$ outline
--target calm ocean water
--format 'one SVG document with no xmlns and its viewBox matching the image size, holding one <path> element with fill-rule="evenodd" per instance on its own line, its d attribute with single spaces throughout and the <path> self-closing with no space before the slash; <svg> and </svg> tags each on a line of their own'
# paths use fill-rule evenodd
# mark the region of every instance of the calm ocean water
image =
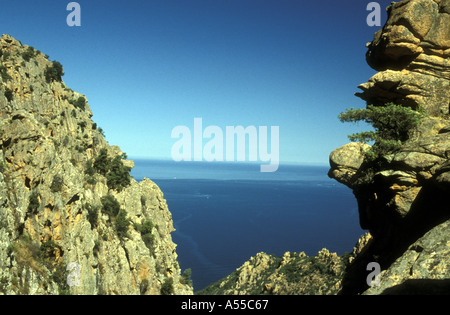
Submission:
<svg viewBox="0 0 450 315">
<path fill-rule="evenodd" d="M 173 218 L 176 231 L 171 235 L 176 245 L 181 269 L 191 268 L 195 292 L 231 273 L 251 257 L 262 251 L 279 256 L 287 251 L 298 252 L 304 251 L 307 255 L 314 255 L 324 247 L 339 254 L 351 251 L 357 240 L 365 232 L 359 227 L 356 201 L 350 189 L 327 177 L 328 167 L 310 166 L 291 166 L 281 165 L 277 173 L 259 173 L 259 165 L 228 163 L 208 163 L 141 160 L 137 159 L 131 174 L 138 181 L 146 177 L 154 181 L 163 191 Z"/>
</svg>

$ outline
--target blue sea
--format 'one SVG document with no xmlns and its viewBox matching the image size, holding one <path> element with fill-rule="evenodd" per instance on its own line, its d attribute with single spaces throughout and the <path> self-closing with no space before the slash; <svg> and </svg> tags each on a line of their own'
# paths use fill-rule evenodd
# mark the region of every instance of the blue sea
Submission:
<svg viewBox="0 0 450 315">
<path fill-rule="evenodd" d="M 350 189 L 327 177 L 328 166 L 311 166 L 281 165 L 276 173 L 260 173 L 258 164 L 156 161 L 134 159 L 135 166 L 131 173 L 134 178 L 139 181 L 146 177 L 154 181 L 162 190 L 172 215 L 176 231 L 172 233 L 173 240 L 177 245 L 178 258 L 182 271 L 191 267 L 194 290 L 198 291 L 231 273 L 251 257 L 260 252 L 282 256 L 286 251 L 297 252 L 303 251 L 308 255 L 314 255 L 324 247 L 339 254 L 351 252 L 357 240 L 365 232 L 360 228 L 356 201 Z"/>
</svg>

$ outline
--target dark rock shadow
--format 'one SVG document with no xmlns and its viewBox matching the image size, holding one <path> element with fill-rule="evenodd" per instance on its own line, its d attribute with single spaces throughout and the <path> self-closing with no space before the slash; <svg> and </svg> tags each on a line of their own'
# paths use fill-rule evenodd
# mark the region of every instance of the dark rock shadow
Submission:
<svg viewBox="0 0 450 315">
<path fill-rule="evenodd" d="M 406 281 L 399 285 L 394 286 L 383 291 L 380 295 L 450 295 L 450 279 L 445 279 L 441 280 L 437 279 L 411 279 Z"/>
</svg>

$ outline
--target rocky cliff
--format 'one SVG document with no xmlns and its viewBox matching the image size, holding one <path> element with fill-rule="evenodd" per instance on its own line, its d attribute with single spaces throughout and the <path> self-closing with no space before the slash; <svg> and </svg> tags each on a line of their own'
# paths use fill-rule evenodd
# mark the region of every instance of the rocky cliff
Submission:
<svg viewBox="0 0 450 315">
<path fill-rule="evenodd" d="M 3 35 L 0 41 L 0 267 L 0 294 L 192 294 L 190 280 L 182 278 L 175 247 L 170 234 L 174 230 L 170 213 L 162 193 L 155 183 L 148 179 L 138 183 L 128 174 L 133 165 L 117 146 L 109 146 L 100 129 L 92 119 L 93 115 L 85 96 L 68 88 L 62 80 L 63 70 L 61 64 L 49 61 L 47 56 L 7 35 Z"/>
<path fill-rule="evenodd" d="M 232 275 L 201 292 L 211 294 L 244 294 L 248 293 L 297 294 L 398 294 L 414 293 L 450 294 L 450 205 L 449 201 L 450 185 L 450 58 L 450 0 L 405 0 L 388 6 L 388 19 L 385 26 L 375 34 L 373 41 L 368 46 L 367 61 L 370 66 L 379 72 L 366 83 L 360 85 L 361 92 L 356 94 L 369 105 L 382 106 L 388 103 L 394 103 L 422 113 L 423 117 L 398 150 L 374 160 L 368 158 L 367 151 L 372 147 L 368 144 L 352 142 L 331 152 L 329 176 L 351 188 L 358 202 L 361 227 L 370 232 L 359 240 L 352 253 L 346 257 L 339 257 L 324 250 L 314 257 L 307 257 L 303 254 L 290 254 L 278 259 L 261 253 L 247 262 Z M 367 280 L 370 275 L 369 263 L 377 262 L 381 268 L 379 286 L 368 287 Z"/>
<path fill-rule="evenodd" d="M 331 253 L 324 248 L 313 257 L 309 257 L 304 253 L 295 253 L 287 252 L 281 257 L 277 257 L 263 253 L 259 253 L 246 262 L 234 272 L 230 275 L 219 281 L 196 293 L 200 295 L 305 295 L 330 295 L 337 294 L 341 288 L 341 282 L 349 257 L 340 257 L 335 253 Z"/>
<path fill-rule="evenodd" d="M 386 24 L 375 36 L 373 41 L 368 46 L 367 60 L 369 65 L 379 72 L 366 83 L 359 86 L 361 93 L 356 94 L 370 105 L 382 106 L 386 103 L 391 102 L 423 112 L 424 117 L 416 128 L 410 131 L 408 140 L 404 141 L 400 149 L 384 156 L 376 162 L 366 160 L 364 153 L 368 148 L 366 144 L 351 143 L 332 152 L 330 159 L 331 169 L 329 175 L 352 189 L 358 202 L 361 227 L 370 231 L 372 238 L 363 251 L 348 268 L 343 283 L 342 293 L 359 293 L 372 294 L 414 291 L 423 293 L 450 290 L 448 282 L 450 278 L 450 207 L 448 200 L 450 189 L 450 121 L 449 117 L 450 95 L 450 0 L 406 0 L 391 5 L 388 9 L 389 16 Z M 382 270 L 380 287 L 368 288 L 366 283 L 367 267 L 368 262 L 379 262 Z"/>
</svg>

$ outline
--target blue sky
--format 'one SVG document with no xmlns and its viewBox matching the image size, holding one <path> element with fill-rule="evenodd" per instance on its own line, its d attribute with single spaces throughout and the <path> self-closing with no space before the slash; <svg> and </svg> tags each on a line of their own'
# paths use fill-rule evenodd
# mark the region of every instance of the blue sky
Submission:
<svg viewBox="0 0 450 315">
<path fill-rule="evenodd" d="M 348 107 L 364 107 L 364 102 L 354 96 L 359 84 L 367 81 L 376 72 L 365 63 L 366 44 L 381 27 L 369 27 L 366 22 L 368 1 L 354 0 L 334 1 L 270 0 L 180 0 L 78 1 L 81 7 L 81 27 L 69 27 L 66 23 L 68 1 L 42 0 L 24 1 L 0 0 L 0 17 L 1 33 L 11 35 L 25 44 L 33 46 L 63 64 L 65 73 L 64 81 L 70 88 L 86 95 L 94 115 L 93 119 L 105 132 L 108 143 L 118 145 L 132 158 L 171 158 L 171 147 L 177 140 L 171 138 L 172 129 L 182 124 L 193 129 L 194 117 L 202 117 L 204 127 L 211 125 L 219 126 L 225 131 L 226 126 L 280 126 L 280 161 L 289 163 L 327 164 L 330 151 L 348 142 L 347 135 L 359 130 L 355 125 L 339 123 L 337 115 Z M 385 8 L 391 1 L 378 1 L 382 8 L 382 26 L 386 19 Z"/>
</svg>

